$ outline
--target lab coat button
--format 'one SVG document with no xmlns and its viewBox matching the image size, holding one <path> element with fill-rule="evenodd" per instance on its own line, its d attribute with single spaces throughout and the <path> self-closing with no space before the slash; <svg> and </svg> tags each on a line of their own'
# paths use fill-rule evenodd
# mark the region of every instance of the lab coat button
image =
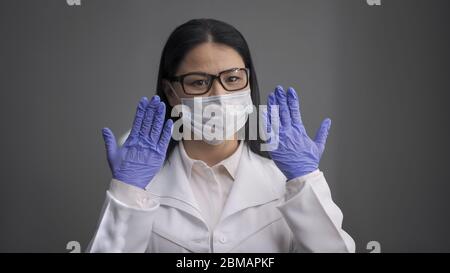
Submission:
<svg viewBox="0 0 450 273">
<path fill-rule="evenodd" d="M 226 243 L 227 241 L 227 240 L 226 236 L 222 235 L 219 240 L 221 243 Z"/>
</svg>

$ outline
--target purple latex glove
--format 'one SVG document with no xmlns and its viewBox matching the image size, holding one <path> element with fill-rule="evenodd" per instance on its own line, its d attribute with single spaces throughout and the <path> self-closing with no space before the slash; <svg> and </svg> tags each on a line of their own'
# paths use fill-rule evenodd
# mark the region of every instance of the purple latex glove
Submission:
<svg viewBox="0 0 450 273">
<path fill-rule="evenodd" d="M 271 121 L 278 117 L 272 116 L 271 106 L 279 105 L 279 143 L 277 149 L 268 152 L 277 166 L 287 178 L 289 180 L 308 174 L 318 169 L 320 159 L 324 151 L 327 137 L 331 122 L 328 118 L 323 121 L 316 135 L 314 140 L 310 139 L 302 122 L 301 117 L 298 98 L 295 89 L 289 88 L 286 93 L 281 86 L 277 86 L 274 92 L 271 92 L 268 97 L 268 113 L 266 123 L 266 128 L 270 133 L 271 127 Z"/>
<path fill-rule="evenodd" d="M 167 148 L 171 138 L 173 121 L 169 118 L 164 125 L 165 110 L 165 104 L 161 102 L 158 96 L 154 96 L 150 102 L 144 96 L 140 101 L 136 113 L 132 129 L 125 143 L 119 148 L 112 132 L 109 128 L 103 128 L 102 132 L 106 148 L 107 158 L 112 174 L 113 178 L 134 186 L 144 189 L 150 182 L 161 168 L 165 160 Z"/>
</svg>

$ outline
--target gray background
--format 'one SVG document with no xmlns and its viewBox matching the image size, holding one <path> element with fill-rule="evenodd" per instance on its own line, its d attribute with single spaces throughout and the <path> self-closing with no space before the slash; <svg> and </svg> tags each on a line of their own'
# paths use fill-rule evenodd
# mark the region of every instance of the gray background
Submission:
<svg viewBox="0 0 450 273">
<path fill-rule="evenodd" d="M 2 0 L 0 4 L 1 126 L 0 252 L 66 252 L 66 242 L 74 240 L 79 241 L 84 249 L 94 232 L 110 179 L 100 129 L 107 125 L 119 136 L 129 128 L 139 97 L 153 95 L 162 45 L 172 30 L 189 19 L 203 17 L 221 19 L 236 26 L 249 42 L 264 96 L 278 84 L 295 87 L 302 101 L 302 113 L 308 130 L 312 136 L 323 118 L 330 117 L 333 121 L 326 152 L 321 163 L 336 202 L 344 212 L 344 227 L 355 239 L 358 251 L 366 252 L 367 241 L 380 241 L 382 252 L 450 252 L 449 188 L 449 86 L 449 1 L 382 0 L 382 6 L 368 6 L 364 0 L 340 1 L 124 1 L 83 0 L 80 7 L 69 7 L 64 0 Z"/>
</svg>

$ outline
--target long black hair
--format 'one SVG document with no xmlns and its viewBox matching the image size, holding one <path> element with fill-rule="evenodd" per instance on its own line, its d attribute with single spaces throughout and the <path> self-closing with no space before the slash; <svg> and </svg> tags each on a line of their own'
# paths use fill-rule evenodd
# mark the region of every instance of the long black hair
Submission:
<svg viewBox="0 0 450 273">
<path fill-rule="evenodd" d="M 257 79 L 254 66 L 253 65 L 248 45 L 242 34 L 234 27 L 224 22 L 213 19 L 193 19 L 177 27 L 170 35 L 163 49 L 161 56 L 156 90 L 158 95 L 167 107 L 165 120 L 171 118 L 172 107 L 169 103 L 164 91 L 163 80 L 174 76 L 180 64 L 189 51 L 201 43 L 209 42 L 213 42 L 226 45 L 232 48 L 238 52 L 243 60 L 246 66 L 250 71 L 249 80 L 251 91 L 251 96 L 253 104 L 257 107 L 260 105 L 260 97 Z M 264 157 L 269 158 L 268 153 L 260 149 L 261 140 L 259 137 L 255 140 L 249 140 L 249 122 L 247 121 L 245 128 L 245 140 L 252 151 Z M 166 159 L 167 160 L 178 142 L 172 138 L 169 144 Z"/>
</svg>

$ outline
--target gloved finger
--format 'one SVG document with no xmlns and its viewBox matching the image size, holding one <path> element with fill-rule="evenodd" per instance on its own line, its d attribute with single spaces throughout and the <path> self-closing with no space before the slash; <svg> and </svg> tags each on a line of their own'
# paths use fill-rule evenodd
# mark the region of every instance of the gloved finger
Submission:
<svg viewBox="0 0 450 273">
<path fill-rule="evenodd" d="M 148 105 L 146 109 L 146 111 L 144 119 L 142 123 L 142 125 L 139 135 L 143 138 L 148 138 L 151 128 L 153 122 L 154 114 L 158 105 L 159 105 L 160 100 L 159 96 L 155 95 L 156 96 L 153 96 Z"/>
<path fill-rule="evenodd" d="M 114 135 L 112 131 L 108 128 L 103 128 L 102 131 L 102 135 L 104 140 L 108 161 L 113 160 L 111 159 L 115 158 L 117 151 L 117 143 Z"/>
<path fill-rule="evenodd" d="M 145 114 L 145 111 L 147 107 L 149 102 L 147 97 L 142 97 L 140 100 L 136 110 L 136 113 L 134 119 L 132 128 L 130 132 L 130 136 L 137 136 L 141 128 L 143 119 Z"/>
<path fill-rule="evenodd" d="M 173 121 L 170 119 L 169 118 L 166 122 L 162 131 L 160 139 L 158 143 L 158 146 L 160 150 L 165 152 L 170 141 L 172 135 L 173 127 Z"/>
<path fill-rule="evenodd" d="M 291 87 L 289 87 L 287 93 L 287 99 L 290 112 L 291 122 L 292 126 L 294 126 L 298 128 L 306 135 L 307 135 L 306 130 L 302 121 L 301 117 L 300 106 L 299 107 L 300 100 L 299 100 L 295 90 Z"/>
<path fill-rule="evenodd" d="M 319 148 L 321 152 L 323 152 L 327 138 L 328 134 L 331 124 L 331 120 L 328 118 L 326 118 L 322 123 L 316 134 L 314 141 Z"/>
<path fill-rule="evenodd" d="M 296 92 L 293 87 L 289 87 L 287 91 L 287 99 L 290 112 L 291 122 L 292 120 L 292 125 L 297 124 L 302 124 L 301 114 L 300 111 L 299 100 L 297 96 Z"/>
<path fill-rule="evenodd" d="M 164 102 L 160 102 L 156 109 L 151 131 L 150 136 L 151 141 L 156 144 L 159 140 L 160 139 L 161 131 L 163 127 L 166 109 Z"/>
<path fill-rule="evenodd" d="M 276 100 L 279 106 L 279 112 L 281 125 L 282 127 L 286 127 L 291 125 L 291 119 L 288 106 L 287 103 L 287 99 L 286 94 L 282 87 L 278 85 L 275 90 Z"/>
</svg>

